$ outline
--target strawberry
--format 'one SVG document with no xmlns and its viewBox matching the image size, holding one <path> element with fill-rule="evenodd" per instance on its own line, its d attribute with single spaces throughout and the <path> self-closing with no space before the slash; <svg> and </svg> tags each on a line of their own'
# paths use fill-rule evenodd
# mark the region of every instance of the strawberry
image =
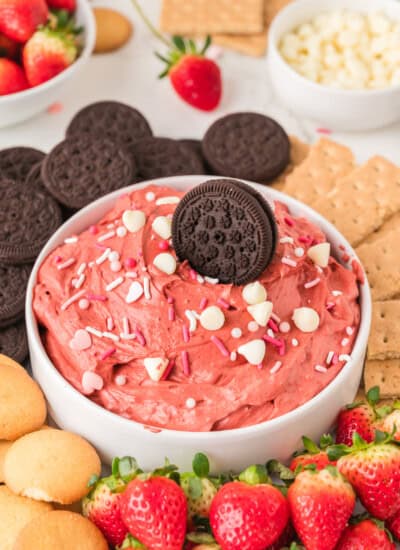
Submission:
<svg viewBox="0 0 400 550">
<path fill-rule="evenodd" d="M 73 12 L 75 11 L 77 6 L 76 4 L 76 0 L 47 0 L 47 3 L 50 9 L 65 10 L 70 11 L 68 12 Z"/>
<path fill-rule="evenodd" d="M 302 439 L 304 447 L 304 450 L 295 454 L 289 466 L 292 471 L 297 472 L 302 470 L 305 466 L 314 465 L 318 471 L 325 468 L 329 464 L 335 465 L 336 461 L 330 461 L 327 455 L 326 450 L 327 447 L 332 444 L 332 437 L 329 435 L 323 435 L 320 440 L 320 445 L 319 447 L 310 439 L 304 436 Z"/>
<path fill-rule="evenodd" d="M 204 517 L 209 517 L 209 513 L 212 501 L 217 493 L 217 489 L 213 483 L 213 482 L 206 478 L 199 478 L 195 475 L 190 473 L 181 475 L 181 486 L 186 496 L 188 509 L 188 522 L 191 526 L 192 521 L 195 516 Z"/>
<path fill-rule="evenodd" d="M 47 5 L 45 0 L 0 0 L 0 32 L 16 42 L 24 43 L 30 39 L 39 26 L 46 23 L 49 14 Z"/>
<path fill-rule="evenodd" d="M 286 526 L 278 540 L 273 544 L 266 549 L 269 550 L 282 550 L 282 548 L 289 547 L 291 542 L 295 537 L 295 532 L 292 524 L 289 519 L 289 521 Z"/>
<path fill-rule="evenodd" d="M 337 466 L 339 470 L 349 481 L 357 493 L 361 502 L 370 514 L 381 520 L 388 519 L 400 511 L 400 448 L 395 444 L 391 442 L 390 436 L 378 431 L 375 438 L 375 442 L 369 444 L 358 436 L 358 434 L 354 434 L 352 447 L 341 445 L 331 447 L 328 451 L 329 458 L 338 459 Z"/>
<path fill-rule="evenodd" d="M 393 439 L 400 441 L 400 410 L 396 408 L 387 416 L 375 424 L 376 429 L 378 429 L 384 432 L 388 433 L 392 435 Z"/>
<path fill-rule="evenodd" d="M 77 40 L 73 33 L 44 28 L 35 33 L 26 44 L 23 50 L 23 63 L 28 81 L 31 86 L 36 86 L 53 78 L 72 64 L 76 60 L 78 53 Z"/>
<path fill-rule="evenodd" d="M 4 58 L 0 58 L 0 96 L 11 94 L 25 90 L 29 87 L 25 74 L 21 67 L 14 62 L 8 59 Z"/>
<path fill-rule="evenodd" d="M 19 44 L 5 36 L 5 35 L 0 33 L 0 58 L 5 57 L 11 59 L 17 59 L 19 52 Z"/>
<path fill-rule="evenodd" d="M 353 511 L 355 504 L 355 494 L 349 483 L 342 477 L 334 466 L 328 466 L 320 471 L 305 470 L 299 474 L 288 490 L 288 500 L 290 508 L 292 521 L 295 529 L 301 540 L 308 550 L 333 550 L 337 543 Z"/>
<path fill-rule="evenodd" d="M 369 390 L 366 396 L 368 402 L 355 402 L 348 405 L 340 411 L 337 421 L 336 439 L 336 443 L 351 446 L 352 444 L 353 433 L 357 432 L 365 441 L 370 442 L 374 440 L 375 431 L 374 424 L 377 417 L 377 412 L 375 408 L 380 396 L 379 387 L 375 386 Z"/>
<path fill-rule="evenodd" d="M 175 481 L 159 475 L 155 475 L 146 479 L 138 477 L 130 482 L 121 497 L 120 502 L 121 515 L 124 522 L 131 534 L 150 550 L 181 550 L 185 539 L 187 510 L 186 498 L 184 492 Z"/>
<path fill-rule="evenodd" d="M 344 531 L 336 550 L 391 550 L 395 550 L 395 545 L 391 536 L 385 528 L 383 523 L 374 519 L 365 519 L 356 524 L 348 526 Z"/>
<path fill-rule="evenodd" d="M 242 481 L 234 481 L 226 484 L 219 490 L 211 505 L 210 514 L 210 525 L 215 538 L 223 550 L 262 550 L 276 542 L 287 525 L 289 516 L 288 503 L 280 491 L 272 485 L 266 483 L 251 485 Z"/>
<path fill-rule="evenodd" d="M 398 540 L 400 540 L 400 511 L 399 511 L 392 517 L 386 522 L 388 528 L 393 536 Z"/>
</svg>

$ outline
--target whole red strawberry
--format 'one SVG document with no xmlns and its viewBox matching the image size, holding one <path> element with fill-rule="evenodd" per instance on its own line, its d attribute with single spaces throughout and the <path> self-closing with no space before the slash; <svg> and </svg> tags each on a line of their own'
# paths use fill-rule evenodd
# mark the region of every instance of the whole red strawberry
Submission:
<svg viewBox="0 0 400 550">
<path fill-rule="evenodd" d="M 15 41 L 23 43 L 29 40 L 39 26 L 45 24 L 49 15 L 48 8 L 45 0 L 0 0 L 0 32 Z"/>
<path fill-rule="evenodd" d="M 241 481 L 228 483 L 221 488 L 213 500 L 210 511 L 210 525 L 215 538 L 223 550 L 263 550 L 277 541 L 288 523 L 289 514 L 287 501 L 280 491 L 271 485 L 267 484 L 249 485 Z"/>
<path fill-rule="evenodd" d="M 400 540 L 400 511 L 388 520 L 386 522 L 387 526 L 391 533 L 396 539 Z"/>
<path fill-rule="evenodd" d="M 367 395 L 367 402 L 356 402 L 348 405 L 340 411 L 337 421 L 336 439 L 336 443 L 351 446 L 353 441 L 353 435 L 356 431 L 365 441 L 370 442 L 374 440 L 375 430 L 373 424 L 377 417 L 375 409 L 375 405 L 379 400 L 379 389 L 377 386 L 370 389 Z"/>
<path fill-rule="evenodd" d="M 78 53 L 77 41 L 75 35 L 71 33 L 46 28 L 36 32 L 26 44 L 23 50 L 23 63 L 29 84 L 32 86 L 36 86 L 45 82 L 53 78 L 70 66 L 76 60 Z"/>
<path fill-rule="evenodd" d="M 356 524 L 348 526 L 344 531 L 336 550 L 395 550 L 395 545 L 391 536 L 386 530 L 383 523 L 377 520 L 371 519 L 366 519 Z"/>
<path fill-rule="evenodd" d="M 60 10 L 61 9 L 66 10 L 70 12 L 74 12 L 76 9 L 76 0 L 47 0 L 47 2 L 48 6 L 52 9 L 56 9 Z"/>
<path fill-rule="evenodd" d="M 11 94 L 25 90 L 29 87 L 25 74 L 21 67 L 14 62 L 8 59 L 4 58 L 0 58 L 0 96 Z"/>
<path fill-rule="evenodd" d="M 290 519 L 285 528 L 277 541 L 267 548 L 267 550 L 282 550 L 282 548 L 289 548 L 296 535 L 292 524 Z"/>
<path fill-rule="evenodd" d="M 181 550 L 185 539 L 187 512 L 187 506 L 184 492 L 174 481 L 165 477 L 156 476 L 144 480 L 137 478 L 130 482 L 121 497 L 120 506 L 122 518 L 131 534 L 150 550 Z"/>
<path fill-rule="evenodd" d="M 305 467 L 313 464 L 317 470 L 324 469 L 328 464 L 335 465 L 336 461 L 330 461 L 327 455 L 326 448 L 333 443 L 331 435 L 323 435 L 320 440 L 320 446 L 318 446 L 310 439 L 304 436 L 302 439 L 304 447 L 303 451 L 296 453 L 289 466 L 292 471 L 299 471 Z"/>
<path fill-rule="evenodd" d="M 355 495 L 350 485 L 339 473 L 335 467 L 329 466 L 323 470 L 319 471 L 306 470 L 300 473 L 288 490 L 288 499 L 293 525 L 301 540 L 308 550 L 333 550 L 337 543 L 353 511 L 355 504 Z"/>
</svg>

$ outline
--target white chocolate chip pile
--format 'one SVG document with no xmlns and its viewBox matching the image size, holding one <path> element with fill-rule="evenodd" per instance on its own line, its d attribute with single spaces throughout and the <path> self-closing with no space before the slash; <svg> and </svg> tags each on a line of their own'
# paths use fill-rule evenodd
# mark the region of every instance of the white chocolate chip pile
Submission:
<svg viewBox="0 0 400 550">
<path fill-rule="evenodd" d="M 280 53 L 292 68 L 305 77 L 317 83 L 332 87 L 352 90 L 357 89 L 381 89 L 400 84 L 400 21 L 396 21 L 379 12 L 364 14 L 343 10 L 319 14 L 310 21 L 299 26 L 283 36 L 279 46 Z"/>
</svg>

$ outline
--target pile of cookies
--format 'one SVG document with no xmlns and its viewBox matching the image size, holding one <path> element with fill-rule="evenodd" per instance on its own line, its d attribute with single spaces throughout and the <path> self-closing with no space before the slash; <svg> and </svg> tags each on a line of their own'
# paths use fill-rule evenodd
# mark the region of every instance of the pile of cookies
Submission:
<svg viewBox="0 0 400 550">
<path fill-rule="evenodd" d="M 73 548 L 77 550 L 107 550 L 108 546 L 101 532 L 89 521 L 73 510 L 79 510 L 78 503 L 89 491 L 88 484 L 92 476 L 100 474 L 101 466 L 99 457 L 93 447 L 82 438 L 72 433 L 48 427 L 44 424 L 47 416 L 45 399 L 39 387 L 20 365 L 0 354 L 0 546 L 1 550 L 48 550 L 52 548 Z"/>
<path fill-rule="evenodd" d="M 207 0 L 163 0 L 160 24 L 161 30 L 172 34 L 193 36 L 206 35 L 212 35 L 214 43 L 248 55 L 261 56 L 265 53 L 267 44 L 268 30 L 273 19 L 279 11 L 294 0 L 234 0 L 215 0 L 211 3 Z"/>
</svg>

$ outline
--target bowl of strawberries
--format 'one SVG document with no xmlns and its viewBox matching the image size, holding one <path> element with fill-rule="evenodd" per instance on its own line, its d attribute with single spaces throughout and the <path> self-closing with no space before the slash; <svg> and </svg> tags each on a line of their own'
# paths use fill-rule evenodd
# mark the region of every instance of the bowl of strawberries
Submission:
<svg viewBox="0 0 400 550">
<path fill-rule="evenodd" d="M 47 108 L 64 93 L 88 60 L 93 50 L 96 34 L 94 16 L 87 0 L 0 0 L 0 127 L 5 127 L 25 120 Z"/>
</svg>

